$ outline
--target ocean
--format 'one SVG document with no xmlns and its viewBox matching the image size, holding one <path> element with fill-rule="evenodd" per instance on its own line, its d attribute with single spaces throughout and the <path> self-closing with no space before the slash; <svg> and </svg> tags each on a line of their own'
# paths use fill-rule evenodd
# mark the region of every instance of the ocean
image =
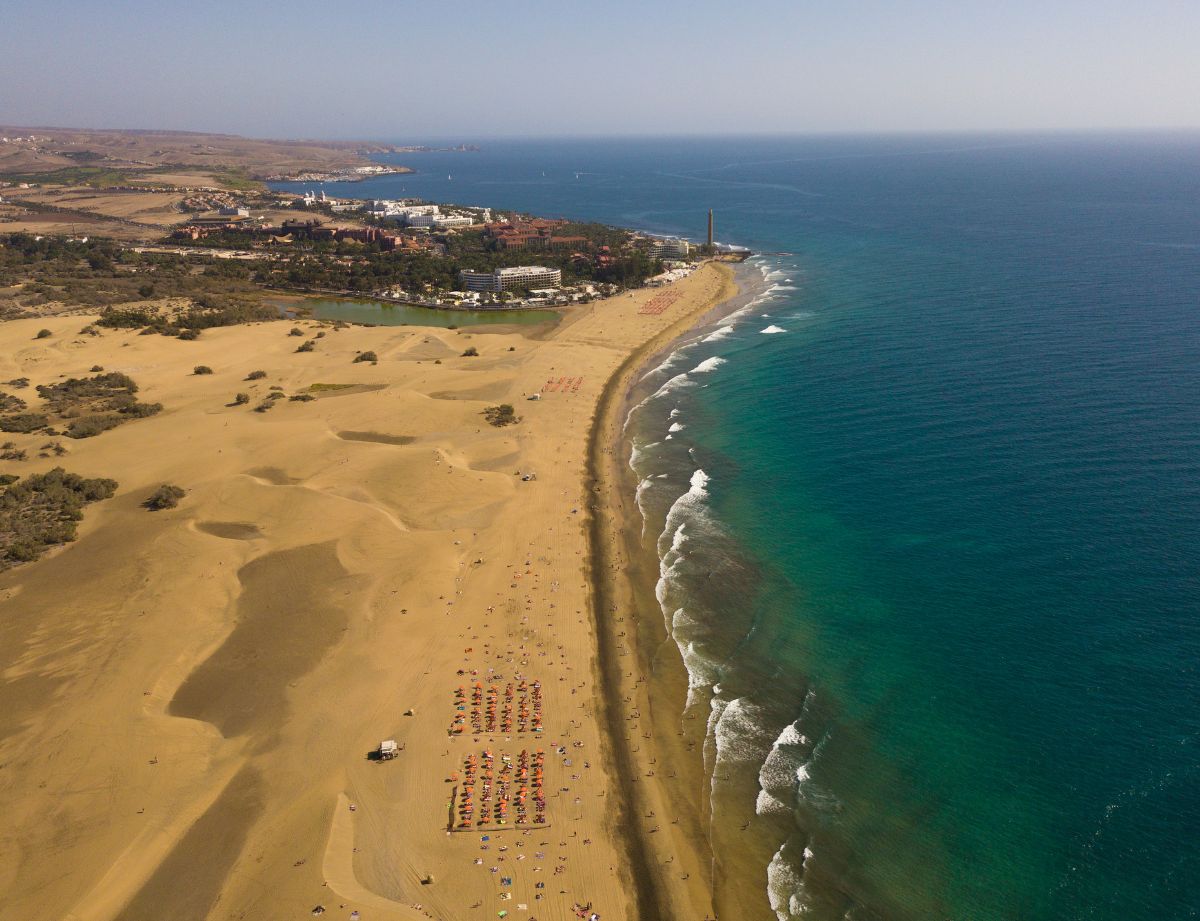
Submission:
<svg viewBox="0 0 1200 921">
<path fill-rule="evenodd" d="M 644 378 L 628 427 L 647 541 L 660 555 L 659 612 L 688 665 L 690 690 L 678 717 L 699 716 L 721 915 L 746 918 L 1156 921 L 1200 917 L 1200 202 L 1200 135 L 1058 135 L 484 141 L 482 152 L 391 156 L 419 172 L 328 190 L 363 197 L 415 197 L 601 221 L 700 239 L 711 206 L 720 239 L 758 252 L 740 271 L 746 295 L 733 315 L 691 338 Z"/>
</svg>

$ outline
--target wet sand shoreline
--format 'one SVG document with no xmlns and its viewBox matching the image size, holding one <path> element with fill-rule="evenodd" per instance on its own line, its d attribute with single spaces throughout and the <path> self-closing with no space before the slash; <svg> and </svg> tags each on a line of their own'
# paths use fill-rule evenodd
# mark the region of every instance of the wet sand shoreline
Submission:
<svg viewBox="0 0 1200 921">
<path fill-rule="evenodd" d="M 598 666 L 604 686 L 605 712 L 612 762 L 624 796 L 622 824 L 626 827 L 640 919 L 713 918 L 713 859 L 706 830 L 707 803 L 702 794 L 703 764 L 695 751 L 688 749 L 688 733 L 669 733 L 670 722 L 680 714 L 688 685 L 682 660 L 664 629 L 654 589 L 658 576 L 658 556 L 642 537 L 642 518 L 634 500 L 637 482 L 628 464 L 628 445 L 624 427 L 641 375 L 665 356 L 693 337 L 697 330 L 738 308 L 733 302 L 738 293 L 731 271 L 721 296 L 652 339 L 628 357 L 609 382 L 599 406 L 589 449 L 589 489 L 596 500 L 590 525 L 593 579 L 593 616 L 597 627 Z M 626 709 L 638 717 L 636 737 L 630 730 Z M 647 735 L 642 720 L 653 727 Z"/>
</svg>

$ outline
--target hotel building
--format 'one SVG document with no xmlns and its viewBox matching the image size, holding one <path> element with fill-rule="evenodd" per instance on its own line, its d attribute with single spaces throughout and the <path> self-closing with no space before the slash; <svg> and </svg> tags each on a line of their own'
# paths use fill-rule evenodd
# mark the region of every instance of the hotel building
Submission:
<svg viewBox="0 0 1200 921">
<path fill-rule="evenodd" d="M 466 291 L 489 291 L 498 292 L 515 289 L 556 288 L 561 287 L 561 270 L 540 266 L 519 266 L 502 268 L 490 273 L 465 270 L 460 270 L 460 282 Z"/>
</svg>

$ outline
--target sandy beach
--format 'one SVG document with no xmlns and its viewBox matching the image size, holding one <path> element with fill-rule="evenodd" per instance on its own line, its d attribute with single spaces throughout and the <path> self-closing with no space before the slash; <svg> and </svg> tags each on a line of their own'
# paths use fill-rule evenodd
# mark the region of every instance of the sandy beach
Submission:
<svg viewBox="0 0 1200 921">
<path fill-rule="evenodd" d="M 22 475 L 61 465 L 73 473 L 117 479 L 117 496 L 87 508 L 76 542 L 0 575 L 0 870 L 0 918 L 179 919 L 330 917 L 571 919 L 582 907 L 605 918 L 710 917 L 709 858 L 696 844 L 704 839 L 661 777 L 664 756 L 639 710 L 650 705 L 625 620 L 636 603 L 618 536 L 637 509 L 618 489 L 622 400 L 642 363 L 734 292 L 729 267 L 712 263 L 673 287 L 629 293 L 577 310 L 553 330 L 331 327 L 309 320 L 207 330 L 196 342 L 108 329 L 99 337 L 78 335 L 88 316 L 65 316 L 0 324 L 0 381 L 27 376 L 34 385 L 84 375 L 94 366 L 128 374 L 163 411 L 86 440 L 63 439 L 64 458 L 36 457 L 45 435 L 5 435 L 32 457 L 0 468 Z M 151 513 L 141 503 L 164 482 L 187 490 L 178 508 Z M 514 406 L 520 423 L 494 428 L 482 411 L 501 402 Z M 385 738 L 398 741 L 399 756 L 383 763 L 368 757 Z M 314 351 L 297 354 L 293 324 L 313 338 Z M 261 412 L 272 388 L 290 397 Z M 353 362 L 369 349 L 379 362 Z"/>
</svg>

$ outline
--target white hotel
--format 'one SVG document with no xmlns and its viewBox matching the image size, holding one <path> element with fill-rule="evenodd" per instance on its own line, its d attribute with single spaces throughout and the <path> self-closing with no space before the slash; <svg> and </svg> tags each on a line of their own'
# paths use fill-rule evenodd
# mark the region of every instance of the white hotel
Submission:
<svg viewBox="0 0 1200 921">
<path fill-rule="evenodd" d="M 561 287 L 561 270 L 540 266 L 518 266 L 501 268 L 494 272 L 460 271 L 460 281 L 464 289 L 470 291 L 492 291 L 497 292 L 515 289 L 541 289 Z"/>
<path fill-rule="evenodd" d="M 662 258 L 666 257 L 680 259 L 687 259 L 690 253 L 690 245 L 687 241 L 677 238 L 666 238 L 659 240 L 652 240 L 649 251 L 650 256 L 656 258 Z"/>
</svg>

